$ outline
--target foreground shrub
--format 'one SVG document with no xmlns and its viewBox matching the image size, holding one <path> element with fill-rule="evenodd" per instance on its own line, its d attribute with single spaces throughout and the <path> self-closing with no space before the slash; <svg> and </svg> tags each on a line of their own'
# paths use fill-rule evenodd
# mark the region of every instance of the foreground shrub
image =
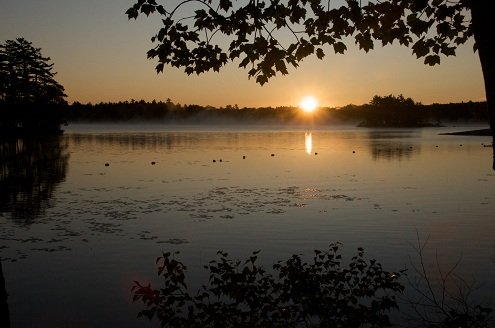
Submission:
<svg viewBox="0 0 495 328">
<path fill-rule="evenodd" d="M 388 314 L 392 310 L 398 308 L 396 296 L 405 288 L 399 283 L 400 273 L 384 271 L 378 261 L 365 259 L 363 249 L 359 248 L 357 254 L 344 264 L 340 252 L 341 244 L 331 244 L 326 251 L 315 250 L 312 262 L 304 262 L 301 256 L 297 255 L 273 265 L 273 269 L 270 273 L 256 263 L 258 252 L 254 252 L 246 261 L 230 260 L 228 254 L 220 251 L 217 258 L 204 267 L 210 271 L 209 285 L 204 285 L 194 294 L 190 294 L 186 284 L 185 265 L 175 258 L 175 254 L 165 253 L 157 259 L 158 272 L 163 278 L 163 285 L 161 289 L 155 289 L 148 285 L 144 285 L 136 281 L 133 287 L 134 301 L 142 301 L 145 307 L 138 315 L 150 318 L 157 318 L 163 327 L 310 327 L 386 327 L 391 325 Z"/>
</svg>

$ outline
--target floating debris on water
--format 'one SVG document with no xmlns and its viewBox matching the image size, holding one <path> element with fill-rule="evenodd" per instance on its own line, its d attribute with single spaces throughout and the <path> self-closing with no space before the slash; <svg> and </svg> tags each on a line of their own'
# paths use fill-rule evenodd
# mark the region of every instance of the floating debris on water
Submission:
<svg viewBox="0 0 495 328">
<path fill-rule="evenodd" d="M 189 243 L 189 241 L 185 239 L 179 238 L 170 238 L 172 239 L 156 241 L 156 243 L 161 244 L 171 244 L 176 245 Z"/>
</svg>

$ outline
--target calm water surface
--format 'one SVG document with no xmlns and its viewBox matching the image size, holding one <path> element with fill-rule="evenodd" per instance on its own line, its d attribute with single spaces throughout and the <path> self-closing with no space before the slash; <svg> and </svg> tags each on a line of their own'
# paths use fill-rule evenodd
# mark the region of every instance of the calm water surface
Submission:
<svg viewBox="0 0 495 328">
<path fill-rule="evenodd" d="M 244 257 L 256 250 L 261 250 L 261 262 L 267 266 L 294 253 L 311 254 L 313 249 L 324 249 L 331 242 L 342 241 L 345 255 L 354 254 L 357 247 L 362 246 L 370 257 L 375 257 L 389 270 L 399 270 L 410 266 L 418 236 L 426 246 L 427 265 L 434 269 L 436 259 L 446 269 L 461 259 L 459 274 L 478 283 L 482 294 L 488 296 L 495 291 L 495 175 L 492 169 L 492 154 L 488 137 L 443 136 L 437 133 L 463 129 L 377 130 L 339 127 L 325 130 L 239 128 L 204 128 L 200 131 L 185 127 L 80 126 L 71 126 L 63 137 L 52 140 L 10 140 L 1 142 L 0 249 L 13 327 L 111 326 L 128 327 L 155 326 L 144 319 L 135 319 L 140 306 L 131 302 L 132 281 L 156 281 L 154 259 L 164 251 L 180 251 L 180 257 L 188 266 L 191 285 L 201 284 L 206 274 L 201 268 L 221 249 L 236 257 Z"/>
</svg>

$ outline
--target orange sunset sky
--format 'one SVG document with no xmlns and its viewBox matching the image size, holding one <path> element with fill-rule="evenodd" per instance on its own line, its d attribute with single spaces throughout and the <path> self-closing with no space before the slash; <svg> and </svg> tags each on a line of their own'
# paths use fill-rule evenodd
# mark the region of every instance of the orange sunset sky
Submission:
<svg viewBox="0 0 495 328">
<path fill-rule="evenodd" d="M 411 54 L 411 49 L 399 46 L 382 48 L 379 44 L 375 44 L 376 49 L 367 54 L 350 44 L 345 55 L 336 55 L 330 49 L 324 59 L 309 58 L 303 61 L 298 69 L 290 68 L 290 75 L 274 77 L 267 85 L 262 87 L 247 78 L 247 70 L 237 68 L 237 63 L 231 63 L 218 73 L 210 73 L 199 76 L 188 76 L 180 70 L 167 67 L 162 75 L 154 72 L 156 61 L 146 59 L 146 53 L 152 46 L 150 39 L 160 26 L 156 19 L 141 17 L 136 21 L 127 19 L 125 12 L 135 1 L 129 0 L 18 0 L 14 1 L 0 0 L 0 42 L 19 37 L 24 37 L 42 50 L 43 55 L 50 57 L 55 65 L 56 78 L 65 87 L 69 102 L 78 101 L 84 103 L 111 102 L 129 100 L 163 100 L 170 98 L 175 103 L 219 106 L 234 105 L 255 107 L 297 105 L 302 97 L 310 94 L 316 97 L 322 106 L 338 106 L 367 103 L 374 95 L 403 94 L 425 104 L 485 100 L 483 81 L 478 56 L 472 49 L 472 42 L 460 47 L 456 57 L 443 58 L 440 66 L 430 67 L 425 65 Z"/>
</svg>

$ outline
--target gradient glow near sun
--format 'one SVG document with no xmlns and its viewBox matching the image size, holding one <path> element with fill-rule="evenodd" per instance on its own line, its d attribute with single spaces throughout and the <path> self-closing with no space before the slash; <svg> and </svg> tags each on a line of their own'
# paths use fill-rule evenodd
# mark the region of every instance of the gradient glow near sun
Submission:
<svg viewBox="0 0 495 328">
<path fill-rule="evenodd" d="M 299 106 L 302 110 L 308 113 L 315 111 L 318 106 L 318 101 L 315 97 L 311 96 L 306 96 L 300 101 Z"/>
</svg>

